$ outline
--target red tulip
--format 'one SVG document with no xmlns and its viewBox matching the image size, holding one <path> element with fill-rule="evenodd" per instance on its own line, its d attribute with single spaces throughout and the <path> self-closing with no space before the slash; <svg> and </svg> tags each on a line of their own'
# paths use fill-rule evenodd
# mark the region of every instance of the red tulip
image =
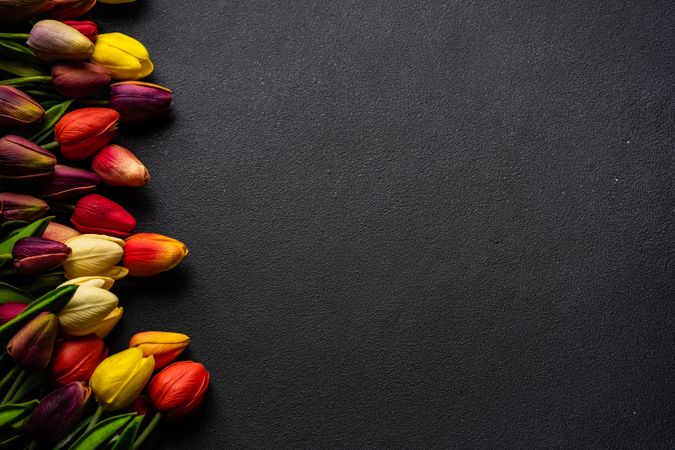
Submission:
<svg viewBox="0 0 675 450">
<path fill-rule="evenodd" d="M 77 160 L 84 159 L 89 157 L 112 140 L 116 131 L 119 115 L 115 110 L 108 108 L 81 108 L 65 114 L 57 123 L 54 130 L 55 140 L 59 142 L 62 155 L 67 159 Z"/>
<path fill-rule="evenodd" d="M 88 20 L 67 20 L 62 22 L 64 23 L 73 28 L 74 28 L 91 40 L 92 42 L 96 42 L 96 40 L 98 33 L 98 27 L 96 23 L 92 21 Z"/>
<path fill-rule="evenodd" d="M 192 414 L 202 402 L 209 383 L 210 374 L 202 364 L 190 361 L 182 361 L 173 363 L 154 376 L 148 386 L 148 396 L 153 406 L 166 420 L 177 420 Z"/>
<path fill-rule="evenodd" d="M 98 194 L 90 194 L 78 200 L 71 220 L 76 229 L 82 233 L 101 234 L 109 235 L 123 238 L 129 236 L 136 226 L 136 221 L 133 216 L 118 204 Z"/>
<path fill-rule="evenodd" d="M 100 362 L 107 357 L 108 351 L 102 339 L 92 334 L 81 337 L 72 337 L 59 341 L 56 345 L 50 365 L 47 373 L 50 380 L 57 386 L 62 386 L 75 381 L 88 382 L 91 375 Z"/>
<path fill-rule="evenodd" d="M 148 183 L 150 176 L 146 168 L 141 162 L 132 152 L 125 148 L 115 144 L 109 144 L 95 154 L 92 160 L 92 168 L 103 180 L 107 184 L 113 186 L 138 187 L 142 186 Z"/>
<path fill-rule="evenodd" d="M 13 319 L 23 311 L 28 305 L 23 303 L 8 302 L 0 305 L 0 325 L 3 325 Z"/>
<path fill-rule="evenodd" d="M 91 95 L 99 92 L 102 88 L 110 83 L 111 78 L 111 74 L 109 70 L 105 68 L 91 63 L 81 62 L 65 62 L 57 64 L 52 67 L 52 82 L 57 92 L 66 97 L 75 98 L 79 98 Z"/>
<path fill-rule="evenodd" d="M 153 276 L 171 269 L 180 263 L 188 253 L 188 249 L 186 245 L 175 239 L 155 233 L 139 233 L 129 237 L 125 241 L 124 254 L 122 262 L 123 266 L 129 270 L 129 275 L 136 276 Z"/>
</svg>

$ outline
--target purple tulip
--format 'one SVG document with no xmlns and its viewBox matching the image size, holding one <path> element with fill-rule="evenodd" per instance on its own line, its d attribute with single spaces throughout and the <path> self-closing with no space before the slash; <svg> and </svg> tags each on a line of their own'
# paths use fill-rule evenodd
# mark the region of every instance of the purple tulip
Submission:
<svg viewBox="0 0 675 450">
<path fill-rule="evenodd" d="M 162 86 L 146 82 L 132 81 L 126 81 L 111 85 L 110 107 L 116 110 L 120 115 L 120 121 L 126 123 L 138 123 L 159 117 L 169 113 L 172 109 L 172 102 L 173 96 L 171 90 Z"/>
<path fill-rule="evenodd" d="M 70 248 L 63 243 L 38 237 L 27 237 L 19 240 L 15 243 L 12 253 L 14 266 L 17 271 L 23 275 L 35 275 L 47 272 L 60 266 L 71 253 Z"/>
<path fill-rule="evenodd" d="M 50 393 L 42 399 L 28 420 L 27 431 L 30 436 L 38 442 L 52 444 L 61 440 L 78 422 L 82 416 L 92 391 L 81 382 L 72 382 Z"/>
<path fill-rule="evenodd" d="M 28 125 L 42 122 L 45 116 L 45 111 L 39 103 L 17 88 L 9 86 L 0 86 L 0 128 L 6 128 L 23 125 Z"/>
<path fill-rule="evenodd" d="M 58 326 L 58 318 L 52 313 L 41 313 L 21 328 L 11 339 L 7 345 L 6 351 L 20 368 L 32 371 L 39 372 L 44 371 L 47 367 L 53 351 L 57 336 Z"/>
<path fill-rule="evenodd" d="M 66 200 L 82 196 L 94 190 L 101 180 L 97 174 L 83 169 L 75 168 L 63 165 L 56 165 L 54 172 L 50 177 L 46 178 L 40 187 L 39 195 L 50 200 Z"/>
<path fill-rule="evenodd" d="M 8 221 L 19 220 L 31 222 L 36 220 L 45 216 L 49 208 L 46 202 L 32 196 L 28 195 L 5 192 L 0 193 L 0 221 Z"/>
<path fill-rule="evenodd" d="M 47 176 L 53 172 L 56 162 L 56 158 L 52 153 L 27 139 L 20 136 L 8 135 L 0 138 L 0 177 L 9 180 L 30 180 Z"/>
<path fill-rule="evenodd" d="M 0 305 L 0 325 L 3 325 L 13 319 L 21 313 L 28 305 L 23 303 L 9 302 Z"/>
</svg>

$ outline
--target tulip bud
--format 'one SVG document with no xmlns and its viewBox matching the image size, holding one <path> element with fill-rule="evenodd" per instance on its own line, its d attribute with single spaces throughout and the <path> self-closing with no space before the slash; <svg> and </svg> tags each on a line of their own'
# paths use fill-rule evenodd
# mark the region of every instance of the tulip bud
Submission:
<svg viewBox="0 0 675 450">
<path fill-rule="evenodd" d="M 79 200 L 76 204 L 71 220 L 77 230 L 84 233 L 91 233 L 104 234 L 119 237 L 124 237 L 129 236 L 130 232 L 136 227 L 136 220 L 120 205 L 98 194 L 89 194 Z"/>
<path fill-rule="evenodd" d="M 97 38 L 98 32 L 98 27 L 96 23 L 92 21 L 88 20 L 67 20 L 62 22 L 73 28 L 77 30 L 93 42 L 95 42 Z"/>
<path fill-rule="evenodd" d="M 11 180 L 31 180 L 37 178 L 45 177 L 51 174 L 54 170 L 56 159 L 52 153 L 36 144 L 22 137 L 13 135 L 8 135 L 0 138 L 0 178 Z"/>
<path fill-rule="evenodd" d="M 110 290 L 114 284 L 115 280 L 111 278 L 100 276 L 84 276 L 71 279 L 61 284 L 59 287 L 64 286 L 70 285 L 87 286 L 96 287 L 107 290 Z"/>
<path fill-rule="evenodd" d="M 53 221 L 50 221 L 42 235 L 43 238 L 48 239 L 59 242 L 65 243 L 69 239 L 76 236 L 80 236 L 79 232 L 65 225 L 60 224 Z"/>
<path fill-rule="evenodd" d="M 122 261 L 123 266 L 129 270 L 129 274 L 133 276 L 153 276 L 171 269 L 180 263 L 188 253 L 187 246 L 179 241 L 169 237 L 153 233 L 138 233 L 127 238 L 125 242 L 124 255 Z"/>
<path fill-rule="evenodd" d="M 71 429 L 78 423 L 84 412 L 92 390 L 79 382 L 72 382 L 52 392 L 43 398 L 32 413 L 28 421 L 27 432 L 32 438 L 41 443 L 54 444 L 66 436 Z"/>
<path fill-rule="evenodd" d="M 110 69 L 114 80 L 137 80 L 145 77 L 151 74 L 154 68 L 147 50 L 139 41 L 121 33 L 105 33 L 99 35 L 97 39 L 94 52 L 90 59 L 94 63 Z"/>
<path fill-rule="evenodd" d="M 144 356 L 153 356 L 155 360 L 155 368 L 157 369 L 162 367 L 176 359 L 188 345 L 189 341 L 189 337 L 184 334 L 171 332 L 151 331 L 135 334 L 130 341 L 129 347 L 137 347 L 143 350 Z"/>
<path fill-rule="evenodd" d="M 46 61 L 63 60 L 69 60 L 82 61 L 88 59 L 92 54 L 94 50 L 94 44 L 85 36 L 75 29 L 61 22 L 53 20 L 43 20 L 36 23 L 31 29 L 27 43 L 34 51 L 39 58 Z"/>
<path fill-rule="evenodd" d="M 113 186 L 138 187 L 145 185 L 149 181 L 150 176 L 146 168 L 142 163 L 132 152 L 125 148 L 115 144 L 109 144 L 97 153 L 92 160 L 92 169 L 103 179 L 104 183 Z"/>
<path fill-rule="evenodd" d="M 128 269 L 115 265 L 121 260 L 123 253 L 124 241 L 120 239 L 104 235 L 88 234 L 84 234 L 70 239 L 66 243 L 71 249 L 71 256 L 64 261 L 63 266 L 66 278 L 70 279 L 95 276 L 112 278 L 116 280 L 127 275 Z"/>
<path fill-rule="evenodd" d="M 56 344 L 48 371 L 48 377 L 56 386 L 63 386 L 72 382 L 88 382 L 93 372 L 100 362 L 107 357 L 108 351 L 102 338 L 92 335 L 88 335 L 80 337 L 72 337 L 61 340 Z"/>
<path fill-rule="evenodd" d="M 70 254 L 70 248 L 62 243 L 38 237 L 27 237 L 21 239 L 16 242 L 12 250 L 13 262 L 15 268 L 21 275 L 36 275 L 50 271 L 60 266 Z"/>
<path fill-rule="evenodd" d="M 2 0 L 0 3 L 0 23 L 16 23 L 24 21 L 30 18 L 39 12 L 49 0 Z"/>
<path fill-rule="evenodd" d="M 45 198 L 60 201 L 75 198 L 81 196 L 94 190 L 101 180 L 97 174 L 83 169 L 75 168 L 63 165 L 56 165 L 53 174 L 45 179 L 40 183 L 39 196 Z"/>
<path fill-rule="evenodd" d="M 22 303 L 9 302 L 0 305 L 0 325 L 3 325 L 13 319 L 21 313 L 29 305 Z"/>
<path fill-rule="evenodd" d="M 69 301 L 58 313 L 58 321 L 63 331 L 72 336 L 80 336 L 91 334 L 98 324 L 117 308 L 118 304 L 118 299 L 116 295 L 104 289 L 87 286 L 79 286 L 72 298 Z"/>
<path fill-rule="evenodd" d="M 115 135 L 119 113 L 109 108 L 80 108 L 65 114 L 57 123 L 54 130 L 55 140 L 59 142 L 62 155 L 67 159 L 76 160 L 86 159 L 111 141 Z"/>
<path fill-rule="evenodd" d="M 75 19 L 87 13 L 95 4 L 97 0 L 50 0 L 53 5 L 48 12 L 48 16 L 54 19 L 58 20 Z"/>
<path fill-rule="evenodd" d="M 182 361 L 173 363 L 165 368 L 152 379 L 148 387 L 148 396 L 153 406 L 166 419 L 170 421 L 181 419 L 193 413 L 202 402 L 209 383 L 210 375 L 203 365 L 192 361 Z"/>
<path fill-rule="evenodd" d="M 27 195 L 5 192 L 0 194 L 0 220 L 5 221 L 21 220 L 23 221 L 32 222 L 46 215 L 49 208 L 45 202 L 37 198 Z"/>
<path fill-rule="evenodd" d="M 165 87 L 151 83 L 134 81 L 127 81 L 125 82 L 116 83 L 111 86 L 110 103 L 110 107 L 116 110 L 120 115 L 120 121 L 127 123 L 138 123 L 160 117 L 169 113 L 172 109 L 172 91 Z"/>
<path fill-rule="evenodd" d="M 110 83 L 111 78 L 109 70 L 100 66 L 94 64 L 83 62 L 68 62 L 54 65 L 52 68 L 52 82 L 57 92 L 66 97 L 75 98 L 79 98 L 92 95 L 100 91 L 102 88 Z"/>
<path fill-rule="evenodd" d="M 51 313 L 41 313 L 21 328 L 11 339 L 7 345 L 6 351 L 13 359 L 18 367 L 31 371 L 44 371 L 49 363 L 56 340 L 58 327 L 57 317 Z"/>
<path fill-rule="evenodd" d="M 154 369 L 154 360 L 152 356 L 145 358 L 141 350 L 137 348 L 130 348 L 104 359 L 95 370 L 90 380 L 90 385 L 97 400 L 106 411 L 114 411 L 130 405 L 139 395 L 151 376 Z"/>
<path fill-rule="evenodd" d="M 40 104 L 27 94 L 16 88 L 11 86 L 0 86 L 0 128 L 7 128 L 24 125 L 28 125 L 43 122 L 46 113 Z"/>
</svg>

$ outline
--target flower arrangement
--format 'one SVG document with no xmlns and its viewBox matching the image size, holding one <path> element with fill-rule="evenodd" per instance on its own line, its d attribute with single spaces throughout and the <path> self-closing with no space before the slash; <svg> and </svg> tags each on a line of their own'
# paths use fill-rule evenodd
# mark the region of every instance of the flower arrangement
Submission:
<svg viewBox="0 0 675 450">
<path fill-rule="evenodd" d="M 133 37 L 114 32 L 100 34 L 96 23 L 80 18 L 96 5 L 96 0 L 0 0 L 0 24 L 6 25 L 6 32 L 0 32 L 0 257 L 0 348 L 5 348 L 0 355 L 0 448 L 110 449 L 139 449 L 160 420 L 177 421 L 193 413 L 202 402 L 211 376 L 203 365 L 192 361 L 175 361 L 189 344 L 189 337 L 178 332 L 146 331 L 133 335 L 127 348 L 111 355 L 104 340 L 125 314 L 113 287 L 125 277 L 150 277 L 175 268 L 189 252 L 184 243 L 158 233 L 136 232 L 137 221 L 122 205 L 96 192 L 100 185 L 140 188 L 150 181 L 149 171 L 133 152 L 113 142 L 119 127 L 160 119 L 172 110 L 173 93 L 166 87 L 141 81 L 155 70 L 147 49 Z M 125 3 L 118 0 L 98 0 L 103 3 Z"/>
</svg>

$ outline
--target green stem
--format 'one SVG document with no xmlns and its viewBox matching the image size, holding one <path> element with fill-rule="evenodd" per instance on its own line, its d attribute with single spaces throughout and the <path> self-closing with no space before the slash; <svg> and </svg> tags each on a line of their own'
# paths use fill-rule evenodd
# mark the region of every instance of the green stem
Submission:
<svg viewBox="0 0 675 450">
<path fill-rule="evenodd" d="M 30 34 L 24 33 L 0 33 L 0 39 L 20 39 L 24 40 L 28 39 L 29 35 Z"/>
<path fill-rule="evenodd" d="M 8 373 L 0 382 L 0 391 L 6 387 L 9 382 L 11 382 L 17 374 L 17 373 L 20 369 L 19 368 L 15 366 Z"/>
<path fill-rule="evenodd" d="M 51 82 L 52 78 L 51 76 L 32 76 L 30 77 L 26 77 L 14 78 L 6 80 L 0 81 L 0 85 L 17 86 L 34 83 Z"/>
<path fill-rule="evenodd" d="M 85 433 L 86 433 L 92 429 L 100 419 L 103 412 L 103 407 L 99 404 L 85 431 Z"/>
<path fill-rule="evenodd" d="M 151 421 L 144 430 L 141 434 L 136 440 L 133 445 L 132 450 L 136 450 L 141 447 L 141 446 L 161 420 L 161 414 L 158 412 L 156 412 Z"/>
<path fill-rule="evenodd" d="M 55 141 L 45 144 L 43 144 L 42 147 L 47 150 L 55 150 L 59 148 L 59 144 L 57 141 Z"/>
<path fill-rule="evenodd" d="M 27 373 L 25 370 L 21 369 L 17 377 L 14 381 L 1 403 L 4 404 L 8 403 L 12 399 L 16 392 L 20 387 L 27 375 Z"/>
<path fill-rule="evenodd" d="M 9 403 L 15 403 L 19 402 L 22 398 L 31 393 L 35 389 L 43 385 L 45 381 L 43 376 L 33 376 L 28 379 L 27 382 L 23 383 L 21 386 L 9 401 Z"/>
</svg>

